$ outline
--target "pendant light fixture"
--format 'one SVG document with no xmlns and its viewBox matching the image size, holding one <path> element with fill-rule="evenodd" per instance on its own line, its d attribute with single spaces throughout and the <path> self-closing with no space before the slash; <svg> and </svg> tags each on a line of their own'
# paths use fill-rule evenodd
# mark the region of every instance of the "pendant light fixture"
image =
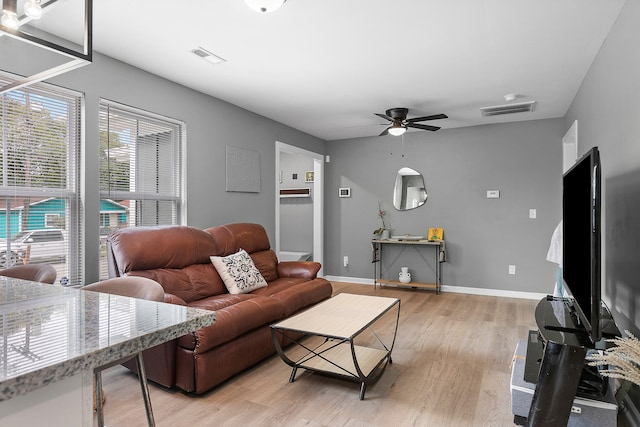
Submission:
<svg viewBox="0 0 640 427">
<path fill-rule="evenodd" d="M 93 51 L 93 6 L 94 0 L 79 0 L 73 3 L 78 16 L 82 15 L 83 19 L 82 23 L 74 21 L 73 25 L 66 22 L 65 16 L 48 16 L 47 9 L 60 0 L 2 0 L 2 12 L 0 18 L 0 37 L 7 34 L 13 40 L 44 48 L 53 53 L 63 58 L 63 62 L 53 61 L 48 61 L 41 66 L 35 65 L 32 73 L 16 81 L 0 85 L 0 95 L 62 74 L 91 63 Z M 34 31 L 25 30 L 24 24 L 40 18 L 51 21 L 64 20 L 63 25 L 70 24 L 71 30 L 82 36 L 82 42 L 75 43 L 73 47 L 57 43 L 44 32 Z M 20 61 L 30 61 L 31 52 L 25 52 L 25 58 L 20 58 Z M 8 61 L 8 66 L 16 65 Z M 11 68 L 5 70 L 11 72 Z"/>
<path fill-rule="evenodd" d="M 257 12 L 262 13 L 269 13 L 274 11 L 280 8 L 287 0 L 245 0 L 245 3 L 252 9 Z"/>
<path fill-rule="evenodd" d="M 0 23 L 4 26 L 15 30 L 19 28 L 19 22 L 16 11 L 17 11 L 17 0 L 3 0 L 3 8 L 2 15 L 0 19 Z"/>
<path fill-rule="evenodd" d="M 24 7 L 24 11 L 27 16 L 33 19 L 41 19 L 43 12 L 41 5 L 41 0 L 30 0 L 25 3 Z"/>
</svg>

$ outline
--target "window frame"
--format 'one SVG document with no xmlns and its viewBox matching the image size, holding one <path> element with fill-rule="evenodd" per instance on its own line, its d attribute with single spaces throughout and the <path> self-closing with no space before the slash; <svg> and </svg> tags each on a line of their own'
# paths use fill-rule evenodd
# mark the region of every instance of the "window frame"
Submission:
<svg viewBox="0 0 640 427">
<path fill-rule="evenodd" d="M 184 225 L 186 221 L 186 139 L 187 132 L 186 125 L 184 121 L 176 119 L 146 110 L 103 98 L 99 100 L 99 111 L 101 115 L 104 107 L 112 108 L 132 117 L 136 117 L 166 126 L 174 126 L 178 133 L 176 141 L 177 146 L 177 158 L 176 165 L 180 179 L 178 187 L 179 195 L 167 195 L 138 191 L 110 190 L 100 190 L 100 200 L 106 199 L 113 200 L 144 200 L 169 201 L 177 203 L 176 212 L 176 219 L 173 224 L 180 225 Z M 99 128 L 102 130 L 101 118 Z M 101 186 L 100 178 L 97 185 Z"/>
<path fill-rule="evenodd" d="M 47 83 L 39 82 L 23 88 L 15 89 L 15 92 L 27 93 L 38 98 L 47 98 L 68 103 L 68 114 L 65 123 L 67 134 L 67 143 L 65 147 L 66 163 L 66 188 L 7 185 L 0 181 L 0 197 L 11 198 L 17 197 L 52 198 L 65 199 L 65 231 L 67 238 L 65 244 L 65 256 L 66 276 L 56 278 L 66 286 L 77 286 L 83 284 L 85 274 L 84 263 L 85 259 L 84 242 L 85 216 L 82 208 L 82 203 L 84 183 L 82 176 L 85 126 L 85 97 L 83 93 Z M 4 82 L 18 81 L 21 77 L 0 71 L 0 80 Z M 43 226 L 54 229 L 57 227 L 47 225 L 46 214 L 43 214 Z M 4 150 L 4 135 L 0 133 L 0 150 Z M 10 97 L 11 91 L 0 95 Z M 21 224 L 18 231 L 32 231 L 33 229 L 22 230 Z M 4 173 L 5 164 L 0 173 Z"/>
</svg>

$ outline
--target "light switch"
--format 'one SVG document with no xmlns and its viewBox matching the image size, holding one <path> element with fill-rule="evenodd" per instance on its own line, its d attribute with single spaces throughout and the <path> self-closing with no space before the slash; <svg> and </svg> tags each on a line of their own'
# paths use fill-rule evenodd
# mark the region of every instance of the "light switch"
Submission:
<svg viewBox="0 0 640 427">
<path fill-rule="evenodd" d="M 487 190 L 486 197 L 489 198 L 498 198 L 500 197 L 499 190 Z"/>
</svg>

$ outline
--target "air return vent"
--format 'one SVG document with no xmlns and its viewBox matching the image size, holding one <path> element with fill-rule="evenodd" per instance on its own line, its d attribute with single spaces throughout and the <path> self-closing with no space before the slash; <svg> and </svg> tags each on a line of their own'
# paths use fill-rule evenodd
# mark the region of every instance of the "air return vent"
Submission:
<svg viewBox="0 0 640 427">
<path fill-rule="evenodd" d="M 202 59 L 209 62 L 213 64 L 218 64 L 226 62 L 226 60 L 201 47 L 196 48 L 198 49 L 193 49 L 191 52 Z"/>
<path fill-rule="evenodd" d="M 483 117 L 518 113 L 527 112 L 532 112 L 535 108 L 536 101 L 529 101 L 525 102 L 515 103 L 496 106 L 486 107 L 479 108 Z"/>
</svg>

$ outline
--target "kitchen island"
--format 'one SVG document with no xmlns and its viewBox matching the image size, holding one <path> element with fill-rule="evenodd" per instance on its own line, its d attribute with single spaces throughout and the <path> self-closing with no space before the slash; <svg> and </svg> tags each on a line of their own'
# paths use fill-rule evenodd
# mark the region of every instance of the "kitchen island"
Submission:
<svg viewBox="0 0 640 427">
<path fill-rule="evenodd" d="M 0 277 L 0 331 L 3 339 L 0 351 L 0 427 L 13 425 L 84 426 L 93 425 L 93 368 L 105 366 L 143 350 L 173 339 L 214 323 L 215 312 L 181 306 L 39 283 L 4 277 Z"/>
</svg>

